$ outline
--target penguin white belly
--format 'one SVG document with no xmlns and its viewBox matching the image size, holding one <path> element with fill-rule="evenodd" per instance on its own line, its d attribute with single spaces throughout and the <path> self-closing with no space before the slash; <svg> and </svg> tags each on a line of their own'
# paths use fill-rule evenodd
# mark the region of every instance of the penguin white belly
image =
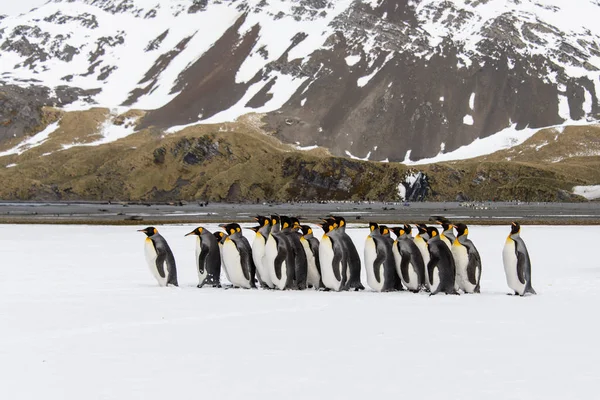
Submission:
<svg viewBox="0 0 600 400">
<path fill-rule="evenodd" d="M 438 288 L 440 284 L 439 268 L 437 266 L 433 268 L 432 279 L 430 286 L 430 289 L 432 293 L 437 291 Z"/>
<path fill-rule="evenodd" d="M 197 236 L 196 245 L 195 256 L 196 254 L 196 261 L 197 269 L 199 280 L 199 285 L 202 286 L 208 274 L 206 269 L 203 269 L 202 273 L 201 270 L 200 272 L 201 267 L 199 263 L 199 257 L 201 253 L 201 240 L 199 236 Z"/>
<path fill-rule="evenodd" d="M 316 289 L 319 288 L 320 279 L 320 275 L 317 268 L 315 258 L 310 247 L 310 243 L 302 237 L 300 241 L 301 241 L 307 260 L 308 267 L 307 272 L 307 285 L 311 286 Z"/>
<path fill-rule="evenodd" d="M 262 282 L 270 288 L 274 287 L 271 275 L 266 265 L 265 261 L 265 255 L 266 245 L 264 237 L 259 233 L 257 233 L 252 244 L 252 252 L 253 260 L 255 264 L 257 272 Z"/>
<path fill-rule="evenodd" d="M 331 240 L 327 235 L 324 235 L 320 243 L 319 248 L 319 256 L 321 265 L 322 279 L 324 285 L 328 288 L 332 290 L 339 291 L 342 282 L 337 280 L 334 274 L 333 269 L 334 268 L 333 263 L 334 254 L 333 247 Z M 341 265 L 336 267 L 341 271 Z"/>
<path fill-rule="evenodd" d="M 516 254 L 516 243 L 512 239 L 508 238 L 506 241 L 503 251 L 503 262 L 508 286 L 520 295 L 524 294 L 525 288 L 525 284 L 521 283 L 518 277 L 517 268 L 518 260 Z"/>
<path fill-rule="evenodd" d="M 240 254 L 235 244 L 231 239 L 227 238 L 223 245 L 223 262 L 230 282 L 235 286 L 245 288 L 250 288 L 249 280 L 245 278 L 242 267 Z"/>
<path fill-rule="evenodd" d="M 266 269 L 271 281 L 273 286 L 280 290 L 284 290 L 287 280 L 287 269 L 285 259 L 282 263 L 281 268 L 281 279 L 278 279 L 275 270 L 275 260 L 278 254 L 277 244 L 275 240 L 272 235 L 269 235 L 265 245 L 265 254 L 262 261 L 265 261 Z"/>
<path fill-rule="evenodd" d="M 145 257 L 149 268 L 152 274 L 155 278 L 160 286 L 164 287 L 167 286 L 168 278 L 168 273 L 166 263 L 163 264 L 163 270 L 166 277 L 161 277 L 156 265 L 156 260 L 158 256 L 156 250 L 152 241 L 150 238 L 146 238 L 144 247 L 145 251 Z"/>
<path fill-rule="evenodd" d="M 378 265 L 374 265 L 377 256 L 377 252 L 375 242 L 372 237 L 368 236 L 365 243 L 364 253 L 365 263 L 365 269 L 367 273 L 367 282 L 370 287 L 377 292 L 381 292 L 383 288 L 384 284 L 383 264 Z M 375 275 L 375 268 L 379 268 L 379 273 L 380 281 L 378 282 Z"/>
<path fill-rule="evenodd" d="M 456 269 L 455 282 L 455 286 L 462 290 L 466 293 L 473 293 L 475 289 L 475 285 L 471 284 L 468 278 L 467 268 L 469 260 L 468 255 L 468 251 L 466 247 L 459 243 L 454 243 L 451 248 L 453 257 L 455 261 Z"/>
<path fill-rule="evenodd" d="M 409 280 L 410 281 L 406 282 L 403 277 L 403 282 L 408 289 L 412 291 L 417 291 L 419 288 L 418 275 L 416 271 L 415 270 L 416 267 L 411 263 L 409 263 L 408 270 L 408 274 Z"/>
<path fill-rule="evenodd" d="M 424 263 L 425 267 L 425 286 L 430 290 L 431 284 L 429 281 L 429 275 L 427 270 L 427 266 L 430 260 L 430 256 L 427 245 L 425 241 L 421 236 L 417 235 L 414 239 L 414 243 L 416 244 L 418 248 L 421 253 Z"/>
</svg>

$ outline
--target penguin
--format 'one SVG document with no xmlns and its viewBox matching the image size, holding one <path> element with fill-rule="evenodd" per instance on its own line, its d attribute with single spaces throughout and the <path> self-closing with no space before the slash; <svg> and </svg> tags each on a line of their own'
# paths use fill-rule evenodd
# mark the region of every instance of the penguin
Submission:
<svg viewBox="0 0 600 400">
<path fill-rule="evenodd" d="M 302 244 L 300 240 L 301 235 L 298 231 L 300 224 L 298 219 L 294 217 L 280 216 L 281 227 L 281 231 L 288 239 L 292 249 L 294 260 L 294 265 L 295 269 L 294 274 L 294 281 L 293 285 L 294 289 L 302 290 L 306 289 L 307 283 L 307 271 L 308 267 L 306 255 Z"/>
<path fill-rule="evenodd" d="M 364 286 L 361 282 L 361 260 L 355 245 L 350 237 L 346 232 L 346 222 L 343 217 L 333 216 L 327 220 L 332 220 L 337 225 L 336 232 L 339 236 L 344 248 L 344 252 L 347 263 L 348 276 L 346 285 L 348 289 L 354 289 L 355 291 L 364 290 Z"/>
<path fill-rule="evenodd" d="M 230 281 L 234 287 L 248 288 L 256 288 L 255 281 L 255 277 L 256 269 L 252 257 L 251 247 L 247 239 L 242 235 L 240 226 L 236 223 L 219 225 L 230 235 L 225 237 L 222 247 L 223 254 L 222 259 Z"/>
<path fill-rule="evenodd" d="M 138 230 L 138 232 L 144 232 L 147 236 L 145 243 L 145 257 L 151 272 L 158 282 L 159 286 L 178 286 L 176 265 L 174 256 L 166 240 L 160 235 L 155 227 L 148 227 L 142 230 Z"/>
<path fill-rule="evenodd" d="M 212 233 L 203 227 L 199 227 L 184 236 L 196 235 L 196 263 L 199 279 L 198 288 L 202 288 L 205 284 L 215 287 L 221 287 L 220 283 L 221 263 L 221 253 L 218 241 Z"/>
<path fill-rule="evenodd" d="M 286 236 L 280 232 L 280 220 L 279 216 L 272 215 L 270 220 L 271 226 L 271 230 L 265 245 L 265 255 L 264 260 L 272 282 L 274 287 L 280 290 L 292 289 L 294 276 L 294 261 L 292 249 Z"/>
<path fill-rule="evenodd" d="M 428 246 L 430 257 L 427 268 L 431 291 L 430 295 L 434 295 L 440 292 L 448 294 L 458 294 L 455 288 L 455 279 L 456 269 L 453 257 L 451 252 L 447 245 L 441 240 L 437 228 L 433 227 L 427 227 L 427 233 L 429 237 L 428 242 Z"/>
<path fill-rule="evenodd" d="M 423 261 L 424 268 L 422 274 L 424 281 L 425 289 L 429 291 L 430 289 L 430 284 L 427 270 L 427 266 L 429 262 L 430 258 L 427 242 L 428 238 L 429 238 L 426 225 L 422 224 L 416 225 L 418 232 L 414 238 L 414 242 L 421 254 Z"/>
<path fill-rule="evenodd" d="M 319 241 L 313 234 L 312 228 L 307 225 L 301 225 L 302 235 L 300 240 L 307 258 L 307 286 L 316 289 L 320 289 L 324 287 L 321 278 L 321 271 L 319 255 Z"/>
<path fill-rule="evenodd" d="M 374 290 L 378 292 L 385 292 L 395 290 L 396 284 L 396 279 L 395 262 L 393 257 L 392 248 L 393 240 L 381 234 L 378 224 L 371 222 L 369 225 L 370 232 L 366 239 L 364 253 L 365 267 L 367 274 L 367 284 Z"/>
<path fill-rule="evenodd" d="M 270 218 L 263 216 L 254 217 L 260 226 L 249 228 L 256 232 L 255 238 L 252 244 L 252 254 L 254 263 L 256 267 L 257 276 L 260 286 L 265 289 L 273 289 L 274 285 L 267 264 L 265 257 L 266 245 L 267 240 L 271 231 L 271 227 Z"/>
<path fill-rule="evenodd" d="M 224 266 L 223 259 L 223 245 L 227 236 L 229 236 L 227 234 L 221 231 L 215 231 L 213 234 L 218 243 L 219 250 L 221 259 L 221 271 L 223 271 L 228 281 L 231 283 L 231 279 L 230 278 L 227 270 Z"/>
<path fill-rule="evenodd" d="M 340 237 L 334 233 L 335 227 L 334 221 L 325 221 L 321 226 L 324 231 L 324 233 L 319 245 L 319 257 L 321 268 L 321 276 L 323 284 L 327 289 L 338 291 L 342 290 L 346 283 L 343 277 L 347 275 L 346 269 L 347 265 L 343 257 L 344 248 Z"/>
<path fill-rule="evenodd" d="M 442 227 L 443 231 L 439 235 L 441 240 L 447 245 L 454 257 L 454 253 L 452 251 L 453 243 L 456 238 L 453 231 L 454 225 L 446 217 L 440 216 L 433 216 L 429 220 L 439 223 Z M 458 279 L 458 275 L 455 278 L 455 290 L 459 289 Z M 458 261 L 454 258 L 455 264 Z M 458 274 L 458 270 L 455 272 Z"/>
<path fill-rule="evenodd" d="M 508 286 L 513 290 L 515 295 L 523 296 L 529 294 L 535 295 L 536 293 L 532 286 L 531 277 L 531 263 L 527 248 L 524 241 L 520 236 L 520 224 L 517 222 L 512 222 L 511 227 L 511 231 L 506 240 L 503 252 L 503 262 Z"/>
<path fill-rule="evenodd" d="M 395 264 L 395 259 L 393 259 L 393 253 L 394 241 L 391 236 L 391 230 L 385 225 L 379 225 L 379 230 L 381 235 L 390 247 L 392 254 L 393 264 Z M 399 291 L 403 291 L 404 289 L 402 285 L 402 281 L 399 274 L 394 267 L 394 272 L 393 276 L 394 282 L 394 289 Z"/>
<path fill-rule="evenodd" d="M 394 242 L 393 249 L 396 270 L 406 288 L 415 293 L 422 289 L 424 282 L 424 276 L 425 266 L 422 254 L 412 238 L 411 233 L 412 227 L 405 223 L 403 227 L 396 227 L 391 229 L 397 237 Z"/>
<path fill-rule="evenodd" d="M 456 281 L 455 285 L 465 293 L 480 293 L 480 280 L 482 268 L 480 255 L 472 241 L 468 239 L 468 226 L 462 223 L 458 223 L 455 227 L 457 230 L 457 235 L 452 246 L 452 252 L 454 257 L 456 269 Z"/>
</svg>

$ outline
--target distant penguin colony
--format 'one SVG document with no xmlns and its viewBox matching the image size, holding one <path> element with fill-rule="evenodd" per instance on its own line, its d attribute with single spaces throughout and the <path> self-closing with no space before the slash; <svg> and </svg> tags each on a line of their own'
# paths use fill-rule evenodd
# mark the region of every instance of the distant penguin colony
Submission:
<svg viewBox="0 0 600 400">
<path fill-rule="evenodd" d="M 363 265 L 353 240 L 345 231 L 346 225 L 344 218 L 333 216 L 325 218 L 320 225 L 324 232 L 320 242 L 310 225 L 301 225 L 298 218 L 273 215 L 255 217 L 258 226 L 247 228 L 256 232 L 252 245 L 242 234 L 242 228 L 236 223 L 218 225 L 225 231 L 210 232 L 201 226 L 184 236 L 196 236 L 195 262 L 198 275 L 198 289 L 207 286 L 221 288 L 220 274 L 224 272 L 231 287 L 250 289 L 259 287 L 265 290 L 304 290 L 309 288 L 325 291 L 337 291 L 364 290 L 360 273 L 364 266 L 368 286 L 375 292 L 409 291 L 413 293 L 426 292 L 430 294 L 477 294 L 481 289 L 482 260 L 476 246 L 468 237 L 468 226 L 462 223 L 454 224 L 444 217 L 436 216 L 429 219 L 441 225 L 441 232 L 435 227 L 417 223 L 417 234 L 412 237 L 412 226 L 408 224 L 396 227 L 389 227 L 373 222 L 369 222 L 369 233 L 365 239 Z M 531 280 L 531 263 L 527 248 L 521 236 L 519 222 L 513 222 L 504 246 L 502 256 L 507 283 L 516 296 L 535 295 Z M 167 242 L 153 226 L 139 231 L 146 233 L 145 254 L 150 271 L 160 286 L 178 286 L 175 258 Z"/>
</svg>

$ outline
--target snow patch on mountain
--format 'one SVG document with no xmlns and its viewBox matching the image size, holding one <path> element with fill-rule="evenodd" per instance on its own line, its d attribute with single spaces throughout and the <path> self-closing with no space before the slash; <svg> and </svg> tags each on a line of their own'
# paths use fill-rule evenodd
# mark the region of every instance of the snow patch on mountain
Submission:
<svg viewBox="0 0 600 400">
<path fill-rule="evenodd" d="M 30 137 L 11 149 L 1 152 L 0 153 L 0 157 L 15 154 L 20 155 L 26 151 L 39 146 L 48 140 L 49 136 L 59 128 L 60 121 L 56 122 L 48 125 L 45 129 L 38 133 Z"/>
<path fill-rule="evenodd" d="M 589 200 L 593 200 L 598 199 L 600 198 L 600 185 L 594 185 L 590 186 L 575 186 L 572 190 L 574 194 L 582 196 Z"/>
</svg>

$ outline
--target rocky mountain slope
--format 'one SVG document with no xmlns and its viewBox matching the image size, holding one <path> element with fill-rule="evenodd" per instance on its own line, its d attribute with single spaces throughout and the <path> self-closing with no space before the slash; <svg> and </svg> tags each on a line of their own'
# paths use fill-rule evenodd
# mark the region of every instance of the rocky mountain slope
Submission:
<svg viewBox="0 0 600 400">
<path fill-rule="evenodd" d="M 516 132 L 559 125 L 583 125 L 593 133 L 599 115 L 598 92 L 600 73 L 600 5 L 595 0 L 460 0 L 456 1 L 412 0 L 182 0 L 156 1 L 128 0 L 52 0 L 27 14 L 0 19 L 0 164 L 11 166 L 0 172 L 10 182 L 2 191 L 8 198 L 86 198 L 163 199 L 177 197 L 223 199 L 314 199 L 331 192 L 334 198 L 393 199 L 399 185 L 419 171 L 430 175 L 428 198 L 495 197 L 478 176 L 483 173 L 474 161 L 462 161 L 455 175 L 452 163 L 411 168 L 399 163 L 435 157 L 508 129 Z M 527 198 L 570 199 L 569 189 L 576 184 L 597 184 L 593 174 L 579 168 L 566 172 L 587 146 L 579 142 L 569 151 L 559 135 L 545 147 L 555 150 L 557 162 L 497 155 L 481 159 L 482 165 L 494 165 L 510 176 L 519 171 L 549 179 L 534 196 L 531 188 L 519 193 L 513 181 L 504 183 L 506 190 L 497 196 L 508 199 L 518 194 Z M 193 149 L 199 136 L 208 155 L 190 167 L 173 141 L 185 138 Z M 272 165 L 271 181 L 264 187 L 249 171 L 263 171 L 265 165 Z M 141 161 L 162 184 L 152 186 L 133 159 Z M 435 185 L 442 176 L 464 181 L 459 184 Z M 228 144 L 231 154 L 212 148 L 220 140 Z M 252 126 L 233 120 L 252 112 Z M 262 140 L 279 150 L 261 154 Z M 295 147 L 318 146 L 322 149 L 297 153 Z M 585 154 L 585 162 L 595 162 L 596 151 Z M 237 177 L 229 168 L 238 168 L 249 176 Z M 367 170 L 381 182 L 361 178 Z M 225 134 L 233 125 L 239 138 Z M 391 162 L 370 164 L 351 159 Z M 464 187 L 467 180 L 480 182 Z M 119 188 L 115 176 L 125 182 Z"/>
<path fill-rule="evenodd" d="M 162 130 L 203 121 L 224 122 L 248 112 L 267 113 L 266 121 L 282 141 L 328 147 L 335 155 L 353 155 L 374 160 L 400 161 L 435 156 L 440 150 L 449 151 L 515 124 L 517 128 L 550 126 L 569 120 L 597 119 L 600 58 L 600 30 L 595 22 L 600 14 L 600 6 L 593 0 L 560 1 L 504 0 L 415 1 L 401 0 L 298 0 L 175 0 L 156 2 L 136 0 L 54 0 L 27 14 L 0 20 L 0 79 L 6 84 L 47 86 L 51 91 L 41 103 L 59 105 L 55 91 L 65 86 L 81 89 L 76 106 L 124 107 L 149 110 L 137 129 L 153 126 Z M 22 129 L 0 132 L 4 139 Z"/>
</svg>

